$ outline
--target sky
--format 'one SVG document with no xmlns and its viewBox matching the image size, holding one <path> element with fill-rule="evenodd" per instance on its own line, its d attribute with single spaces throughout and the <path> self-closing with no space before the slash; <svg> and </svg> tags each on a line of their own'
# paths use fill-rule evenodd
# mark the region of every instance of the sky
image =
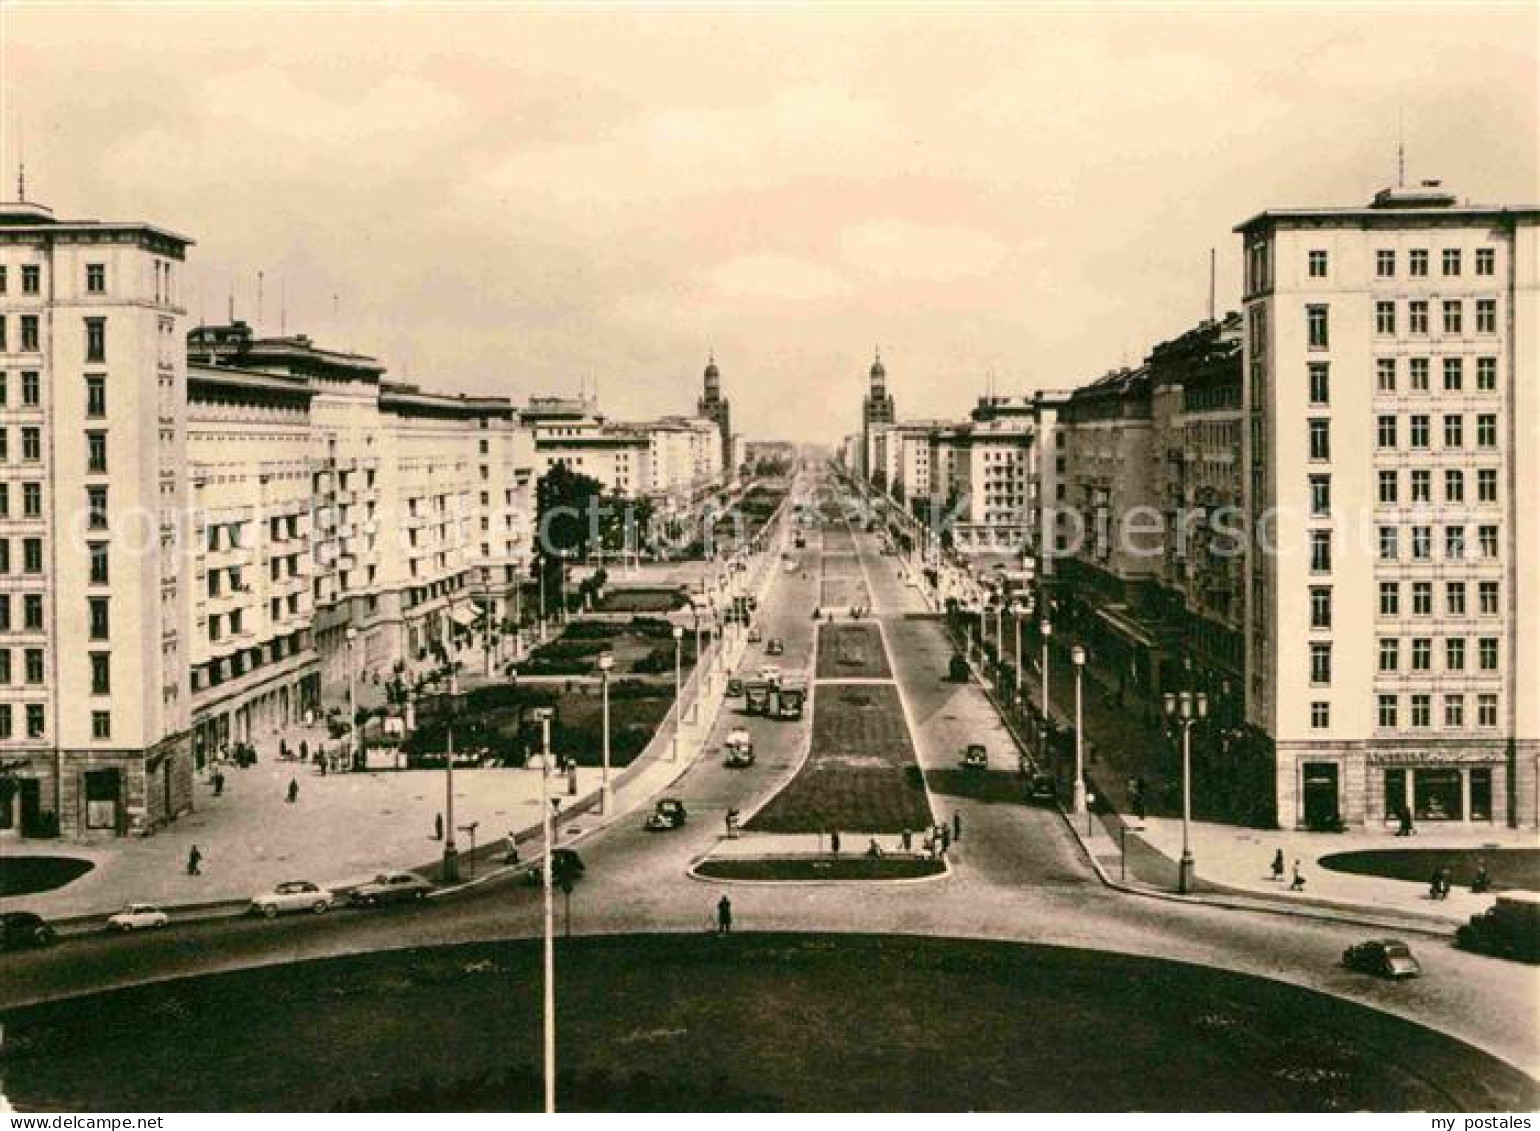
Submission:
<svg viewBox="0 0 1540 1131">
<path fill-rule="evenodd" d="M 1540 202 L 1540 7 L 940 6 L 586 7 L 250 4 L 35 6 L 0 0 L 0 165 L 8 198 L 24 153 L 29 196 L 64 217 L 148 221 L 193 237 L 183 294 L 192 320 L 223 320 L 229 305 L 265 333 L 309 333 L 319 344 L 378 355 L 397 378 L 437 389 L 525 397 L 596 387 L 604 410 L 622 419 L 692 411 L 708 353 L 715 352 L 738 430 L 753 438 L 831 441 L 857 428 L 867 369 L 879 345 L 901 417 L 962 416 L 990 379 L 1000 394 L 1073 387 L 1128 362 L 1206 316 L 1211 247 L 1221 310 L 1238 302 L 1240 262 L 1234 224 L 1268 207 L 1362 204 L 1396 177 L 1398 139 L 1404 138 L 1408 180 L 1439 177 L 1460 196 L 1488 204 Z"/>
</svg>

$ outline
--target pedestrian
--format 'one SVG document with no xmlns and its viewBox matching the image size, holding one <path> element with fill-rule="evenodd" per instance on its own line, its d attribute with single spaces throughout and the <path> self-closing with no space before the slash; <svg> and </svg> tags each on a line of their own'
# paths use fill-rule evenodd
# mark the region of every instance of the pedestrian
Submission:
<svg viewBox="0 0 1540 1131">
<path fill-rule="evenodd" d="M 436 813 L 434 820 L 434 834 L 433 839 L 437 841 L 443 841 L 444 837 L 444 818 L 442 813 Z"/>
<path fill-rule="evenodd" d="M 1301 864 L 1300 859 L 1296 858 L 1293 865 L 1293 875 L 1289 890 L 1294 891 L 1303 891 L 1305 887 L 1306 881 L 1301 869 Z"/>
<path fill-rule="evenodd" d="M 1281 882 L 1283 878 L 1285 870 L 1285 861 L 1282 848 L 1277 848 L 1271 864 L 1272 879 L 1276 882 Z"/>
<path fill-rule="evenodd" d="M 725 893 L 718 902 L 716 910 L 717 924 L 717 934 L 722 935 L 730 934 L 732 929 L 732 903 Z"/>
<path fill-rule="evenodd" d="M 940 846 L 941 854 L 944 856 L 951 846 L 951 831 L 947 824 L 944 822 L 937 826 L 937 835 Z"/>
<path fill-rule="evenodd" d="M 505 857 L 505 864 L 516 866 L 520 860 L 516 839 L 516 831 L 510 830 L 506 837 L 506 843 L 507 847 Z"/>
<path fill-rule="evenodd" d="M 1440 890 L 1439 899 L 1447 899 L 1452 887 L 1452 871 L 1447 865 L 1439 871 Z"/>
<path fill-rule="evenodd" d="M 1399 826 L 1395 836 L 1404 837 L 1415 835 L 1415 829 L 1413 823 L 1413 815 L 1409 806 L 1404 804 L 1398 809 Z"/>
<path fill-rule="evenodd" d="M 1442 890 L 1442 871 L 1436 867 L 1430 876 L 1429 887 L 1429 898 L 1433 900 L 1437 900 L 1441 898 Z"/>
<path fill-rule="evenodd" d="M 835 830 L 830 833 L 830 846 L 832 854 L 837 856 L 840 852 L 841 843 L 839 831 Z"/>
<path fill-rule="evenodd" d="M 302 739 L 299 744 L 300 754 L 300 760 L 308 763 L 310 754 L 308 740 Z"/>
<path fill-rule="evenodd" d="M 191 846 L 187 860 L 186 869 L 187 875 L 192 876 L 196 876 L 201 874 L 201 867 L 202 855 L 198 847 L 195 844 Z"/>
<path fill-rule="evenodd" d="M 294 804 L 297 800 L 299 789 L 296 779 L 291 777 L 287 790 L 287 803 Z"/>
<path fill-rule="evenodd" d="M 1476 873 L 1470 887 L 1471 893 L 1480 894 L 1490 891 L 1490 879 L 1488 869 L 1483 859 L 1478 859 Z"/>
<path fill-rule="evenodd" d="M 954 811 L 952 825 L 952 840 L 956 842 L 960 842 L 962 835 L 962 820 L 960 811 Z"/>
<path fill-rule="evenodd" d="M 901 842 L 902 850 L 907 853 L 912 851 L 912 833 L 910 829 L 904 828 L 901 833 Z"/>
<path fill-rule="evenodd" d="M 290 759 L 290 751 L 286 739 L 281 738 L 279 744 L 279 758 L 286 761 Z"/>
<path fill-rule="evenodd" d="M 225 778 L 222 770 L 216 769 L 212 776 L 213 793 L 216 797 L 222 795 L 225 782 Z"/>
</svg>

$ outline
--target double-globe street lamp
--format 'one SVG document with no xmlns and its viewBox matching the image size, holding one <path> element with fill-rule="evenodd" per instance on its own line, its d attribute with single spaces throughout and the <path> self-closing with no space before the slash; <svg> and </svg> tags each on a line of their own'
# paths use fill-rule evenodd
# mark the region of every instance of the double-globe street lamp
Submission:
<svg viewBox="0 0 1540 1131">
<path fill-rule="evenodd" d="M 1086 792 L 1084 774 L 1083 701 L 1083 673 L 1087 657 L 1086 649 L 1079 643 L 1071 648 L 1071 657 L 1075 680 L 1075 765 L 1072 798 L 1072 811 L 1078 815 L 1086 810 Z"/>
<path fill-rule="evenodd" d="M 1192 890 L 1195 871 L 1195 864 L 1190 842 L 1191 804 L 1191 728 L 1198 721 L 1207 717 L 1208 701 L 1206 693 L 1185 691 L 1178 692 L 1166 692 L 1163 697 L 1165 714 L 1174 724 L 1181 726 L 1182 738 L 1182 850 L 1179 864 L 1178 891 L 1184 894 Z"/>
<path fill-rule="evenodd" d="M 676 624 L 672 630 L 675 648 L 676 698 L 674 708 L 674 722 L 671 760 L 675 761 L 679 760 L 680 744 L 680 733 L 683 716 L 682 685 L 682 647 L 683 627 Z"/>
<path fill-rule="evenodd" d="M 1044 616 L 1039 625 L 1041 644 L 1041 716 L 1042 750 L 1043 761 L 1046 767 L 1049 757 L 1050 707 L 1050 674 L 1049 649 L 1052 632 L 1052 623 Z"/>
</svg>

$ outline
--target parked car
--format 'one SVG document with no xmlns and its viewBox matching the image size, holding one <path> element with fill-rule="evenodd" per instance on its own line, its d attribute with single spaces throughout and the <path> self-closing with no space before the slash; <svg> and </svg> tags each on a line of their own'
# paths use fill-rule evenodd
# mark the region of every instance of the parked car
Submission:
<svg viewBox="0 0 1540 1131">
<path fill-rule="evenodd" d="M 1514 891 L 1500 894 L 1492 907 L 1470 918 L 1469 922 L 1457 929 L 1456 942 L 1465 949 L 1514 958 L 1531 963 L 1540 962 L 1540 894 L 1524 891 Z"/>
<path fill-rule="evenodd" d="M 673 797 L 658 799 L 654 812 L 646 819 L 645 828 L 649 831 L 665 831 L 681 827 L 687 822 L 687 812 L 681 800 Z"/>
<path fill-rule="evenodd" d="M 962 769 L 971 771 L 984 770 L 988 769 L 988 758 L 987 751 L 984 745 L 975 743 L 966 746 L 960 755 L 960 765 Z"/>
<path fill-rule="evenodd" d="M 1027 783 L 1027 796 L 1030 801 L 1051 803 L 1057 799 L 1056 781 L 1052 774 L 1040 771 L 1029 772 Z"/>
<path fill-rule="evenodd" d="M 131 903 L 122 911 L 108 918 L 107 929 L 126 933 L 134 930 L 164 928 L 169 924 L 169 915 L 156 905 L 147 903 Z"/>
<path fill-rule="evenodd" d="M 333 893 L 309 881 L 289 881 L 278 884 L 267 892 L 260 893 L 252 898 L 249 909 L 251 913 L 274 919 L 279 913 L 306 911 L 321 914 L 330 910 L 335 900 Z"/>
<path fill-rule="evenodd" d="M 728 679 L 726 690 L 726 696 L 730 698 L 735 698 L 744 695 L 744 683 L 742 679 L 737 677 L 733 677 Z"/>
<path fill-rule="evenodd" d="M 0 913 L 0 950 L 12 950 L 27 947 L 38 947 L 52 945 L 58 939 L 54 928 L 37 914 L 23 911 Z"/>
<path fill-rule="evenodd" d="M 361 885 L 350 892 L 348 898 L 351 903 L 362 906 L 374 906 L 390 903 L 419 901 L 426 898 L 432 887 L 430 883 L 419 875 L 409 872 L 391 872 L 377 875 L 372 882 Z"/>
<path fill-rule="evenodd" d="M 1349 948 L 1343 954 L 1344 966 L 1361 972 L 1394 979 L 1414 977 L 1421 973 L 1421 967 L 1405 942 L 1394 939 L 1368 940 Z"/>
<path fill-rule="evenodd" d="M 757 626 L 751 626 L 748 632 L 747 639 L 749 643 L 759 643 L 763 640 L 761 629 Z"/>
<path fill-rule="evenodd" d="M 772 638 L 767 642 L 765 651 L 767 655 L 778 656 L 783 655 L 785 650 L 784 641 L 780 638 Z"/>
</svg>

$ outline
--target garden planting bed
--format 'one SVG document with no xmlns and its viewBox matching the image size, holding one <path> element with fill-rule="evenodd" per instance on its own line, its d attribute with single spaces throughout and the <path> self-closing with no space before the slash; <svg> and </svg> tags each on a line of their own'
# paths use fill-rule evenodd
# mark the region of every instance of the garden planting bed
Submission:
<svg viewBox="0 0 1540 1131">
<path fill-rule="evenodd" d="M 891 671 L 878 626 L 871 622 L 830 623 L 819 630 L 816 674 L 818 679 L 846 679 L 855 678 L 878 679 L 891 678 Z"/>
</svg>

